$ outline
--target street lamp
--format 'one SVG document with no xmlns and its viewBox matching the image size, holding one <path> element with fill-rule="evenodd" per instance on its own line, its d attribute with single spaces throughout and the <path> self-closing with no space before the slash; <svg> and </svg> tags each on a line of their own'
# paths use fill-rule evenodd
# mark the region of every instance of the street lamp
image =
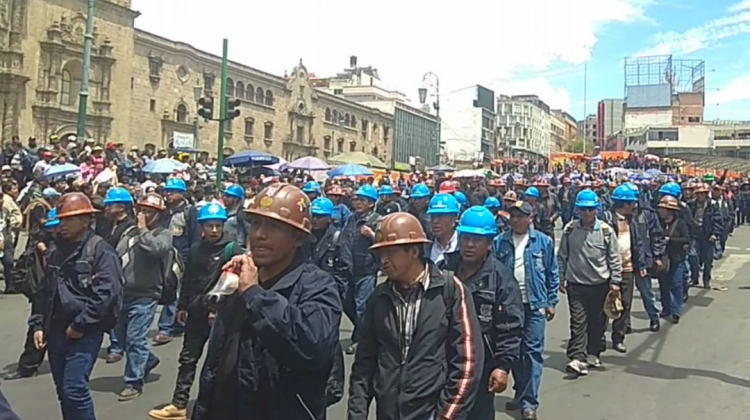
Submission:
<svg viewBox="0 0 750 420">
<path fill-rule="evenodd" d="M 194 147 L 196 148 L 200 147 L 200 131 L 199 116 L 196 112 L 194 119 Z M 198 107 L 197 102 L 202 98 L 203 94 L 203 88 L 196 80 L 196 84 L 193 88 L 194 98 L 196 103 L 196 107 Z"/>
<path fill-rule="evenodd" d="M 435 100 L 432 105 L 436 111 L 437 123 L 437 149 L 436 156 L 437 164 L 440 164 L 441 148 L 442 145 L 441 140 L 441 129 L 440 106 L 439 77 L 433 72 L 428 72 L 423 76 L 422 87 L 419 88 L 419 98 L 420 104 L 424 105 L 427 102 L 428 88 L 431 88 L 434 92 Z"/>
</svg>

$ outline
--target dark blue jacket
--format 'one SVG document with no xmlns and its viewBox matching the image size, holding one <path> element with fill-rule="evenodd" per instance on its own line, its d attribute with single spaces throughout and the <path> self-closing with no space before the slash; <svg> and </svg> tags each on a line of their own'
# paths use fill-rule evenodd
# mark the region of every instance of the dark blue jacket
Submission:
<svg viewBox="0 0 750 420">
<path fill-rule="evenodd" d="M 638 274 L 642 269 L 650 270 L 651 266 L 647 265 L 646 260 L 646 252 L 642 234 L 636 221 L 638 215 L 634 213 L 633 215 L 628 216 L 631 244 L 631 251 L 634 273 Z M 613 209 L 605 212 L 603 220 L 612 227 L 616 234 L 619 234 L 619 229 L 617 221 L 617 215 Z"/>
<path fill-rule="evenodd" d="M 653 266 L 654 260 L 661 257 L 665 254 L 667 244 L 664 233 L 657 215 L 650 204 L 639 203 L 639 206 L 635 214 L 635 222 L 638 227 L 640 236 L 643 240 L 644 253 L 646 267 L 649 271 Z"/>
<path fill-rule="evenodd" d="M 345 240 L 351 252 L 353 261 L 353 276 L 363 276 L 376 274 L 379 268 L 379 261 L 375 259 L 374 255 L 368 248 L 374 244 L 374 237 L 365 237 L 361 235 L 360 231 L 363 226 L 367 225 L 375 232 L 380 219 L 379 215 L 373 211 L 361 216 L 356 213 L 352 214 L 343 231 Z"/>
<path fill-rule="evenodd" d="M 717 204 L 714 200 L 708 198 L 706 201 L 706 208 L 703 215 L 703 220 L 702 229 L 699 231 L 706 239 L 712 235 L 719 239 L 723 232 L 723 222 L 721 214 Z M 696 199 L 692 199 L 688 204 L 692 216 L 696 213 L 698 203 Z"/>
<path fill-rule="evenodd" d="M 208 352 L 200 382 L 199 393 L 191 420 L 256 420 L 325 419 L 326 413 L 325 389 L 339 340 L 339 329 L 342 305 L 335 282 L 331 276 L 312 264 L 305 262 L 300 252 L 290 267 L 267 289 L 259 285 L 251 287 L 241 295 L 233 297 L 234 310 L 228 308 L 219 310 L 209 341 Z M 222 395 L 227 388 L 230 395 Z M 233 357 L 235 362 L 226 362 Z"/>
<path fill-rule="evenodd" d="M 43 330 L 48 333 L 51 327 L 65 328 L 70 325 L 77 331 L 83 333 L 100 333 L 113 328 L 120 311 L 123 290 L 122 286 L 123 276 L 121 261 L 113 248 L 102 239 L 94 250 L 93 263 L 90 270 L 85 269 L 88 264 L 83 254 L 87 242 L 94 236 L 93 232 L 87 232 L 79 245 L 69 245 L 61 240 L 50 254 L 45 271 L 46 281 L 32 303 L 32 313 L 29 319 L 29 326 L 34 331 Z"/>
<path fill-rule="evenodd" d="M 353 274 L 353 267 L 352 256 L 342 230 L 331 224 L 320 239 L 314 243 L 310 262 L 314 264 L 331 275 L 336 281 L 340 295 L 343 301 L 349 279 Z M 338 237 L 334 245 L 334 238 L 338 231 Z"/>
</svg>

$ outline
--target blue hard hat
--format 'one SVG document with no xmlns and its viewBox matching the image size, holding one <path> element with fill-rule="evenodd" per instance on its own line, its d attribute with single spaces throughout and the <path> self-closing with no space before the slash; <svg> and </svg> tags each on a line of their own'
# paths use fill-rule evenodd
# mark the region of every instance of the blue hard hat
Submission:
<svg viewBox="0 0 750 420">
<path fill-rule="evenodd" d="M 599 205 L 599 199 L 595 192 L 588 189 L 586 189 L 577 194 L 575 206 L 581 208 L 597 208 Z"/>
<path fill-rule="evenodd" d="M 378 193 L 381 196 L 392 195 L 395 193 L 394 192 L 391 186 L 387 185 L 385 185 L 381 187 Z"/>
<path fill-rule="evenodd" d="M 484 205 L 485 208 L 492 209 L 500 208 L 502 207 L 500 202 L 498 198 L 494 197 L 489 197 L 485 200 Z"/>
<path fill-rule="evenodd" d="M 311 208 L 311 213 L 313 216 L 326 217 L 332 217 L 334 214 L 334 205 L 330 199 L 323 197 L 319 197 L 312 201 Z"/>
<path fill-rule="evenodd" d="M 132 197 L 128 190 L 122 187 L 115 187 L 108 190 L 104 199 L 103 202 L 104 205 L 120 204 L 128 204 L 132 205 L 133 201 Z"/>
<path fill-rule="evenodd" d="M 458 216 L 460 213 L 460 205 L 454 196 L 450 194 L 444 193 L 435 195 L 430 201 L 427 214 L 432 215 L 453 215 Z"/>
<path fill-rule="evenodd" d="M 629 187 L 625 185 L 619 185 L 614 191 L 612 195 L 612 200 L 616 201 L 625 202 L 633 202 L 637 201 L 634 191 Z"/>
<path fill-rule="evenodd" d="M 465 206 L 469 203 L 464 193 L 459 191 L 454 191 L 453 195 L 460 205 Z"/>
<path fill-rule="evenodd" d="M 245 196 L 245 192 L 243 188 L 239 185 L 235 184 L 229 186 L 224 190 L 223 194 L 230 197 L 236 198 L 242 200 L 244 200 Z"/>
<path fill-rule="evenodd" d="M 216 203 L 209 203 L 201 208 L 197 220 L 200 224 L 201 223 L 209 221 L 218 221 L 225 222 L 228 217 L 225 209 L 220 205 Z"/>
<path fill-rule="evenodd" d="M 56 208 L 52 208 L 47 214 L 47 220 L 44 226 L 46 228 L 52 228 L 56 227 L 60 225 L 60 221 L 57 217 L 57 212 Z"/>
<path fill-rule="evenodd" d="M 303 189 L 304 194 L 305 193 L 315 193 L 320 194 L 323 192 L 319 183 L 315 181 L 308 181 L 305 185 Z"/>
<path fill-rule="evenodd" d="M 540 194 L 537 188 L 532 186 L 532 187 L 527 188 L 524 193 L 524 196 L 534 198 L 540 198 Z"/>
<path fill-rule="evenodd" d="M 371 185 L 365 184 L 356 191 L 355 196 L 358 198 L 364 198 L 368 199 L 372 201 L 377 201 L 378 197 L 378 194 L 375 188 Z"/>
<path fill-rule="evenodd" d="M 674 182 L 669 182 L 661 186 L 658 192 L 663 195 L 671 196 L 679 199 L 681 195 L 681 189 L 680 185 Z"/>
<path fill-rule="evenodd" d="M 628 182 L 624 184 L 624 185 L 631 189 L 634 193 L 636 197 L 639 197 L 641 193 L 640 189 L 635 183 L 631 182 Z"/>
<path fill-rule="evenodd" d="M 424 184 L 420 183 L 415 185 L 414 186 L 411 191 L 411 195 L 410 198 L 412 199 L 416 199 L 427 198 L 430 196 L 430 192 L 428 187 Z"/>
<path fill-rule="evenodd" d="M 167 180 L 164 190 L 170 192 L 186 192 L 187 190 L 185 182 L 181 179 L 177 178 L 171 178 Z"/>
<path fill-rule="evenodd" d="M 463 213 L 456 230 L 461 234 L 470 234 L 491 237 L 497 236 L 497 226 L 495 218 L 489 210 L 482 206 L 473 206 Z"/>
</svg>

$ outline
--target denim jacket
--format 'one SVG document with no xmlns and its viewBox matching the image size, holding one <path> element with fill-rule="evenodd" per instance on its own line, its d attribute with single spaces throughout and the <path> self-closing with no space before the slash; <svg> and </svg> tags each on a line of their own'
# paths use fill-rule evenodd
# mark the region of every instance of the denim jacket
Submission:
<svg viewBox="0 0 750 420">
<path fill-rule="evenodd" d="M 530 309 L 535 310 L 556 306 L 559 302 L 558 291 L 559 287 L 559 275 L 558 264 L 554 252 L 554 247 L 550 238 L 542 233 L 530 228 L 528 244 L 524 252 L 524 266 L 526 282 L 526 289 L 528 293 Z M 497 237 L 494 242 L 494 251 L 499 260 L 512 271 L 515 264 L 515 247 L 512 236 L 514 232 L 508 231 Z"/>
</svg>

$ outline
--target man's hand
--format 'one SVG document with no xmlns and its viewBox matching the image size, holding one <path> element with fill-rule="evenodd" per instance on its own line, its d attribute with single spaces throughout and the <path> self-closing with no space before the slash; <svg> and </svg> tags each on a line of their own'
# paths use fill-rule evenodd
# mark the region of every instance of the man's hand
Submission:
<svg viewBox="0 0 750 420">
<path fill-rule="evenodd" d="M 188 312 L 185 310 L 178 310 L 176 319 L 179 324 L 184 325 L 185 325 L 188 318 Z"/>
<path fill-rule="evenodd" d="M 554 307 L 549 307 L 545 309 L 545 314 L 547 322 L 548 321 L 552 321 L 554 318 L 556 313 Z"/>
<path fill-rule="evenodd" d="M 618 284 L 612 283 L 610 285 L 610 291 L 614 293 L 619 293 L 620 291 L 620 287 Z"/>
<path fill-rule="evenodd" d="M 508 384 L 508 373 L 500 369 L 495 369 L 491 374 L 489 380 L 488 387 L 488 391 L 492 393 L 500 393 L 504 392 L 507 388 Z"/>
<path fill-rule="evenodd" d="M 66 330 L 66 338 L 69 340 L 77 340 L 83 337 L 83 333 L 81 333 L 72 328 L 72 326 L 68 326 Z"/>
<path fill-rule="evenodd" d="M 44 332 L 42 331 L 35 331 L 33 335 L 33 339 L 34 345 L 37 350 L 41 350 L 46 347 L 46 343 L 44 340 Z"/>
<path fill-rule="evenodd" d="M 369 227 L 365 225 L 361 227 L 360 232 L 361 235 L 368 238 L 372 238 L 374 234 L 373 230 Z"/>
<path fill-rule="evenodd" d="M 559 292 L 563 294 L 566 294 L 566 282 L 563 280 L 561 280 L 559 286 Z"/>
<path fill-rule="evenodd" d="M 236 256 L 225 265 L 223 269 L 233 268 L 239 277 L 238 286 L 238 292 L 242 293 L 251 287 L 256 285 L 259 283 L 258 274 L 258 270 L 250 256 L 246 255 Z"/>
<path fill-rule="evenodd" d="M 710 241 L 708 242 L 715 243 L 717 239 L 715 235 L 711 235 L 708 240 Z"/>
<path fill-rule="evenodd" d="M 641 269 L 639 273 L 641 278 L 642 278 L 646 277 L 647 273 L 647 270 L 645 269 Z"/>
<path fill-rule="evenodd" d="M 138 230 L 147 229 L 146 215 L 142 212 L 139 212 L 137 216 L 137 226 Z"/>
<path fill-rule="evenodd" d="M 47 248 L 47 247 L 43 242 L 39 242 L 36 247 L 38 252 L 42 253 L 46 252 Z"/>
</svg>

